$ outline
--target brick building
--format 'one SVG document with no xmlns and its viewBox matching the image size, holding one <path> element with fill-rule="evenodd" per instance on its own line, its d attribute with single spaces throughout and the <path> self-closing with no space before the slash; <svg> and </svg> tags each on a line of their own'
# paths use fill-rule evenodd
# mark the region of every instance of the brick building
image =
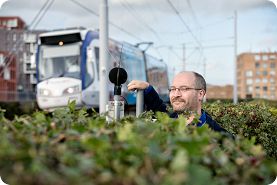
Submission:
<svg viewBox="0 0 277 185">
<path fill-rule="evenodd" d="M 0 52 L 0 101 L 3 102 L 10 102 L 17 101 L 16 92 L 16 81 L 17 83 L 16 76 L 16 57 L 13 55 L 11 55 L 7 52 Z"/>
<path fill-rule="evenodd" d="M 207 85 L 207 92 L 206 97 L 207 101 L 209 99 L 219 99 L 217 100 L 224 99 L 232 99 L 233 97 L 233 86 L 231 85 L 220 86 L 218 85 Z"/>
<path fill-rule="evenodd" d="M 15 29 L 21 29 L 19 30 L 25 29 L 26 25 L 25 23 L 20 17 L 16 16 L 7 16 L 3 17 L 0 17 L 0 28 L 3 29 L 10 29 L 8 30 Z"/>
<path fill-rule="evenodd" d="M 26 29 L 27 27 L 23 20 L 21 18 L 14 16 L 16 17 L 0 17 L 0 52 L 5 53 L 5 58 L 15 57 L 15 61 L 16 87 L 13 93 L 17 95 L 16 101 L 24 102 L 25 101 L 31 101 L 35 100 L 35 86 L 36 82 L 35 73 L 35 59 L 37 38 L 39 34 L 44 31 L 30 31 Z M 3 80 L 3 76 L 2 78 L 0 74 L 0 79 Z"/>
<path fill-rule="evenodd" d="M 277 52 L 261 52 L 259 53 L 244 53 L 240 54 L 237 58 L 237 75 L 238 93 L 238 97 L 243 99 L 248 98 L 261 98 L 273 100 L 277 100 L 277 90 L 276 92 L 277 84 L 277 80 L 276 76 L 277 70 Z"/>
</svg>

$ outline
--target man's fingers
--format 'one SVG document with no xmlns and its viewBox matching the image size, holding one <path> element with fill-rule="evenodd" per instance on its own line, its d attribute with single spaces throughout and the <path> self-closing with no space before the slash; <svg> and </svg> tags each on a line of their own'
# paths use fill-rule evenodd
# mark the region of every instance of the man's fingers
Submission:
<svg viewBox="0 0 277 185">
<path fill-rule="evenodd" d="M 135 90 L 137 88 L 133 85 L 128 85 L 128 90 Z"/>
<path fill-rule="evenodd" d="M 143 81 L 133 80 L 127 85 L 128 89 L 129 90 L 133 90 L 142 89 L 143 90 L 148 87 L 149 84 Z"/>
<path fill-rule="evenodd" d="M 137 82 L 135 81 L 131 81 L 128 85 L 128 86 L 132 86 L 137 84 Z"/>
<path fill-rule="evenodd" d="M 136 81 L 135 80 L 131 81 L 127 86 L 129 91 L 130 90 L 137 90 L 135 89 L 139 88 L 139 83 Z"/>
</svg>

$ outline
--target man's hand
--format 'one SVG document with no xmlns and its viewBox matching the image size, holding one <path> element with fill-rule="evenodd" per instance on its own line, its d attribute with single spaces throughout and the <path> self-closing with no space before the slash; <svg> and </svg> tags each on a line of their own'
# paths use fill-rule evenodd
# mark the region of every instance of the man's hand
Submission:
<svg viewBox="0 0 277 185">
<path fill-rule="evenodd" d="M 142 90 L 143 90 L 149 87 L 149 83 L 144 81 L 134 80 L 132 80 L 127 86 L 129 91 L 133 91 L 137 89 Z"/>
</svg>

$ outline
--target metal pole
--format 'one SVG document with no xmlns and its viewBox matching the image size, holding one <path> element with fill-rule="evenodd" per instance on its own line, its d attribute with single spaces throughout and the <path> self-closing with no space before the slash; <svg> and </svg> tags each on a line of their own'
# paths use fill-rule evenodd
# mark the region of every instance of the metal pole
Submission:
<svg viewBox="0 0 277 185">
<path fill-rule="evenodd" d="M 235 11 L 234 14 L 234 80 L 233 97 L 233 103 L 236 104 L 238 103 L 237 86 L 237 11 Z"/>
<path fill-rule="evenodd" d="M 108 102 L 108 76 L 107 72 L 108 60 L 108 51 L 107 53 L 108 47 L 108 0 L 101 0 L 100 7 L 100 18 L 99 29 L 100 49 L 100 61 L 99 70 L 100 84 L 99 95 L 100 99 L 99 106 L 99 113 L 105 113 L 106 111 L 106 105 Z"/>
<path fill-rule="evenodd" d="M 116 121 L 120 120 L 120 95 L 114 95 L 114 118 Z"/>
<path fill-rule="evenodd" d="M 146 77 L 146 81 L 149 81 L 148 73 L 148 69 L 147 66 L 148 68 L 147 64 L 146 51 L 144 50 L 141 52 L 143 53 L 143 57 L 145 66 L 143 67 L 145 67 Z"/>
<path fill-rule="evenodd" d="M 144 104 L 144 94 L 143 90 L 137 90 L 136 99 L 136 117 L 140 117 L 138 116 L 143 112 Z"/>
<path fill-rule="evenodd" d="M 203 75 L 206 80 L 206 59 L 205 57 L 203 61 L 204 69 Z M 203 101 L 204 102 L 208 101 L 207 100 L 206 98 L 207 94 L 205 94 Z"/>
<path fill-rule="evenodd" d="M 187 70 L 186 69 L 186 56 L 185 52 L 186 48 L 185 49 L 185 44 L 183 44 L 183 71 Z"/>
</svg>

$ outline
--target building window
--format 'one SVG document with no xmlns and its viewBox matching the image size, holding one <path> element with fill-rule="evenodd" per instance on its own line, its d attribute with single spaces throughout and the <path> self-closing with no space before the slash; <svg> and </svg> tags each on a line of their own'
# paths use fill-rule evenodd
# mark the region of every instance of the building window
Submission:
<svg viewBox="0 0 277 185">
<path fill-rule="evenodd" d="M 275 83 L 275 79 L 274 78 L 270 78 L 270 82 L 274 84 Z"/>
<path fill-rule="evenodd" d="M 247 93 L 252 93 L 253 91 L 253 87 L 251 86 L 247 86 Z"/>
<path fill-rule="evenodd" d="M 268 67 L 267 63 L 263 63 L 263 68 L 267 68 Z"/>
<path fill-rule="evenodd" d="M 268 81 L 268 79 L 267 78 L 263 78 L 262 82 L 265 83 L 269 82 Z"/>
<path fill-rule="evenodd" d="M 258 76 L 262 74 L 261 73 L 260 71 L 256 71 L 256 75 Z"/>
<path fill-rule="evenodd" d="M 261 82 L 260 78 L 256 78 L 255 81 L 257 83 Z"/>
<path fill-rule="evenodd" d="M 276 55 L 271 55 L 270 54 L 269 59 L 274 60 L 276 59 Z"/>
<path fill-rule="evenodd" d="M 259 61 L 261 59 L 260 55 L 256 55 L 254 56 L 255 60 L 255 61 Z"/>
<path fill-rule="evenodd" d="M 0 54 L 0 67 L 6 66 L 5 65 L 5 58 L 3 54 Z"/>
<path fill-rule="evenodd" d="M 17 33 L 13 34 L 13 41 L 16 41 L 17 35 L 15 34 Z"/>
<path fill-rule="evenodd" d="M 255 65 L 256 68 L 259 68 L 260 67 L 260 63 L 258 62 L 256 62 Z"/>
<path fill-rule="evenodd" d="M 260 86 L 256 86 L 255 89 L 256 91 L 260 91 Z"/>
<path fill-rule="evenodd" d="M 269 74 L 273 76 L 275 76 L 275 71 L 270 71 Z"/>
<path fill-rule="evenodd" d="M 268 56 L 267 55 L 263 55 L 262 58 L 263 61 L 267 61 L 268 60 Z"/>
<path fill-rule="evenodd" d="M 268 72 L 267 74 L 267 71 L 263 71 L 263 76 L 267 76 Z"/>
<path fill-rule="evenodd" d="M 270 68 L 275 68 L 276 64 L 273 62 L 270 63 Z"/>
<path fill-rule="evenodd" d="M 251 79 L 247 79 L 246 82 L 247 85 L 249 85 L 253 84 L 253 80 Z"/>
<path fill-rule="evenodd" d="M 275 91 L 275 86 L 270 86 L 270 91 L 276 92 Z"/>
<path fill-rule="evenodd" d="M 18 22 L 17 19 L 11 19 L 7 21 L 7 25 L 9 28 L 13 28 L 18 26 Z"/>
<path fill-rule="evenodd" d="M 268 87 L 267 86 L 263 86 L 263 91 L 267 91 L 268 89 Z"/>
<path fill-rule="evenodd" d="M 11 71 L 6 65 L 4 68 L 4 72 L 3 77 L 5 80 L 10 80 L 11 78 Z"/>
<path fill-rule="evenodd" d="M 247 70 L 246 73 L 246 77 L 252 77 L 253 75 L 253 74 L 252 70 Z"/>
</svg>

